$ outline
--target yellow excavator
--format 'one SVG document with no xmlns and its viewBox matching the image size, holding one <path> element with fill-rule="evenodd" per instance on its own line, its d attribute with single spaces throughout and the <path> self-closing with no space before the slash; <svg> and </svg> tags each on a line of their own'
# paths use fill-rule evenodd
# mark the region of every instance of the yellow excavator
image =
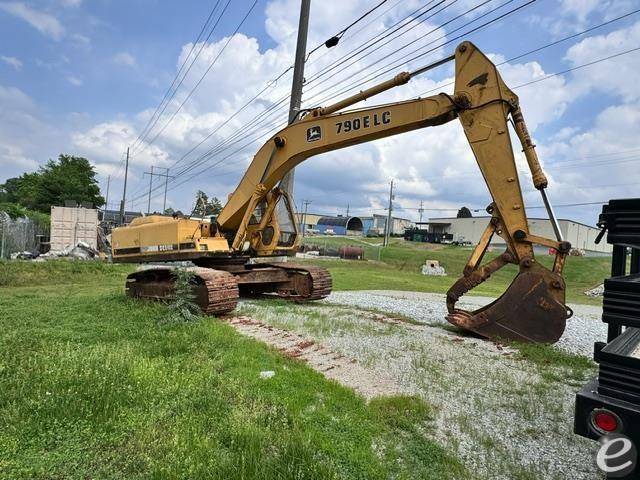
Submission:
<svg viewBox="0 0 640 480">
<path fill-rule="evenodd" d="M 487 338 L 500 338 L 531 342 L 553 343 L 561 337 L 571 312 L 565 303 L 565 283 L 561 273 L 571 245 L 564 240 L 545 191 L 548 182 L 542 170 L 520 109 L 518 97 L 506 86 L 493 63 L 471 42 L 462 42 L 451 56 L 413 72 L 402 72 L 392 79 L 329 106 L 312 109 L 268 140 L 259 150 L 220 214 L 212 221 L 154 215 L 133 220 L 130 225 L 114 229 L 112 236 L 113 261 L 137 263 L 191 261 L 196 299 L 203 311 L 210 314 L 225 314 L 235 309 L 239 295 L 275 294 L 296 301 L 316 300 L 327 296 L 331 290 L 331 277 L 325 268 L 286 262 L 269 262 L 269 257 L 294 255 L 301 242 L 290 196 L 278 186 L 283 177 L 297 165 L 314 155 L 422 128 L 441 125 L 459 118 L 493 200 L 487 209 L 492 218 L 464 269 L 463 275 L 447 293 L 448 322 Z M 455 59 L 455 92 L 347 111 L 341 110 L 375 95 L 406 83 L 413 77 Z M 530 169 L 534 185 L 541 193 L 557 238 L 547 239 L 530 233 L 508 127 L 509 121 L 513 125 Z M 470 313 L 455 306 L 460 297 L 507 264 L 516 264 L 520 271 L 505 293 L 491 304 Z M 174 267 L 161 265 L 133 273 L 126 279 L 128 296 L 161 299 L 173 294 Z M 481 266 L 481 262 L 494 233 L 504 239 L 507 248 L 503 254 Z M 535 261 L 534 244 L 555 249 L 556 255 L 552 270 Z"/>
</svg>

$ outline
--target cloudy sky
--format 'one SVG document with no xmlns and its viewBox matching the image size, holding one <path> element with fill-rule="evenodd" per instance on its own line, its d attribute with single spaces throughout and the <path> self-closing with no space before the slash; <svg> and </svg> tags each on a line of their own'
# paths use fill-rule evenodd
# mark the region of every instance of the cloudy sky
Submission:
<svg viewBox="0 0 640 480">
<path fill-rule="evenodd" d="M 153 166 L 156 172 L 170 171 L 167 205 L 189 211 L 196 189 L 226 199 L 259 146 L 286 120 L 299 10 L 299 0 L 188 0 L 177 2 L 154 0 L 62 0 L 0 1 L 0 182 L 34 168 L 61 153 L 85 156 L 95 164 L 104 194 L 111 174 L 109 200 L 113 207 L 122 195 L 124 151 L 132 147 L 127 208 L 146 210 L 149 177 L 142 174 Z M 330 102 L 392 76 L 394 72 L 416 68 L 451 53 L 461 38 L 472 40 L 499 65 L 502 76 L 521 98 L 522 108 L 550 181 L 549 195 L 559 216 L 594 224 L 599 205 L 570 206 L 637 195 L 640 119 L 640 17 L 638 0 L 389 0 L 346 32 L 337 48 L 320 48 L 308 57 L 303 105 L 309 107 Z M 309 199 L 312 212 L 331 214 L 350 212 L 356 214 L 383 213 L 390 179 L 396 181 L 395 215 L 417 219 L 421 200 L 425 206 L 424 218 L 452 215 L 462 205 L 481 210 L 491 200 L 458 122 L 414 132 L 311 158 L 296 170 L 296 203 Z M 377 0 L 312 0 L 308 49 L 318 46 L 381 1 Z M 427 96 L 442 91 L 451 92 L 452 68 L 449 64 L 362 105 Z M 545 215 L 519 154 L 520 178 L 531 216 Z M 151 210 L 162 208 L 164 194 L 162 180 L 155 178 Z"/>
</svg>

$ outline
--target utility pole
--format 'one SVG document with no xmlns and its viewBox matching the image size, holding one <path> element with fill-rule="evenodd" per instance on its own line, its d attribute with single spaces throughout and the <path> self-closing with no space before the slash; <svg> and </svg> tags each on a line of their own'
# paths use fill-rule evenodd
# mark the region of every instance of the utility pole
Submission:
<svg viewBox="0 0 640 480">
<path fill-rule="evenodd" d="M 350 206 L 351 205 L 347 204 L 346 216 L 349 217 L 350 207 Z"/>
<path fill-rule="evenodd" d="M 166 203 L 167 191 L 169 175 L 168 176 L 169 170 L 168 166 L 166 169 L 165 167 L 165 185 L 164 192 L 163 209 L 162 213 L 164 214 L 164 213 L 166 209 Z"/>
<path fill-rule="evenodd" d="M 109 199 L 110 179 L 110 175 L 108 175 L 107 184 L 106 194 L 105 201 L 105 214 L 109 207 L 108 201 Z M 104 221 L 104 217 L 103 215 L 103 219 Z"/>
<path fill-rule="evenodd" d="M 305 236 L 306 226 L 306 221 L 308 205 L 313 202 L 309 200 L 303 200 L 304 207 L 304 211 L 302 225 L 302 234 L 303 238 Z"/>
<path fill-rule="evenodd" d="M 122 200 L 120 206 L 120 225 L 124 224 L 125 214 L 126 191 L 127 189 L 128 168 L 129 160 L 129 148 L 128 146 L 126 155 L 125 172 L 124 182 L 123 195 Z"/>
<path fill-rule="evenodd" d="M 302 90 L 304 81 L 304 69 L 310 8 L 310 0 L 301 0 L 301 7 L 297 40 L 293 78 L 290 102 L 289 116 L 288 120 L 289 124 L 293 123 L 296 119 L 301 107 Z M 294 169 L 290 170 L 280 182 L 280 187 L 287 192 L 293 198 L 294 174 Z"/>
<path fill-rule="evenodd" d="M 390 185 L 388 212 L 387 219 L 385 227 L 385 233 L 383 245 L 388 247 L 392 226 L 391 224 L 392 220 L 392 205 L 394 197 L 393 192 L 394 182 L 392 178 Z"/>
<path fill-rule="evenodd" d="M 148 205 L 147 214 L 150 214 L 150 209 L 152 186 L 153 176 L 161 177 L 165 177 L 164 196 L 163 210 L 162 214 L 166 209 L 166 198 L 168 182 L 168 178 L 175 178 L 169 175 L 168 176 L 169 168 L 165 167 L 156 167 L 159 168 L 165 169 L 165 173 L 163 174 L 158 173 L 154 173 L 154 166 L 151 166 L 151 172 L 144 172 L 144 175 L 150 175 L 150 181 L 148 199 Z"/>
<path fill-rule="evenodd" d="M 151 214 L 150 213 L 151 194 L 152 188 L 152 183 L 154 174 L 153 171 L 154 166 L 151 166 L 151 172 L 145 172 L 144 175 L 150 175 L 150 181 L 148 197 L 148 202 L 147 215 Z"/>
<path fill-rule="evenodd" d="M 424 209 L 423 206 L 423 202 L 421 199 L 420 203 L 420 207 L 418 211 L 419 213 L 419 223 L 422 223 Z"/>
</svg>

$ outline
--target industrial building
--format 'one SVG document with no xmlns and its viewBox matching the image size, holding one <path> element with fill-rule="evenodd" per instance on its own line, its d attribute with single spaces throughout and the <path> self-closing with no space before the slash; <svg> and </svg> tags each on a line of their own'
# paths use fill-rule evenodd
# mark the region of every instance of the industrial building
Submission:
<svg viewBox="0 0 640 480">
<path fill-rule="evenodd" d="M 101 222 L 115 225 L 120 224 L 120 215 L 122 213 L 118 210 L 103 210 L 99 212 Z M 143 216 L 142 212 L 128 211 L 124 211 L 124 223 L 126 224 L 130 223 L 135 218 Z"/>
<path fill-rule="evenodd" d="M 365 235 L 383 235 L 385 231 L 387 219 L 387 215 L 378 214 L 374 214 L 371 216 L 361 217 L 363 224 L 363 231 Z M 404 235 L 405 229 L 410 228 L 413 224 L 412 220 L 404 218 L 392 217 L 391 230 L 391 235 Z"/>
<path fill-rule="evenodd" d="M 317 214 L 313 213 L 307 213 L 297 212 L 298 224 L 301 231 L 303 230 L 306 232 L 314 232 L 317 230 L 317 226 L 318 222 L 324 215 Z"/>
<path fill-rule="evenodd" d="M 326 233 L 338 235 L 383 235 L 385 230 L 387 216 L 382 214 L 373 214 L 370 216 L 326 216 L 313 213 L 297 213 L 301 231 L 304 223 L 304 232 L 313 233 Z M 396 217 L 392 217 L 392 235 L 403 235 L 406 228 L 413 226 L 413 222 L 409 219 Z"/>
<path fill-rule="evenodd" d="M 453 234 L 453 241 L 462 242 L 468 242 L 475 245 L 479 242 L 481 236 L 492 217 L 486 216 L 481 217 L 459 218 L 452 217 L 442 218 L 429 218 L 429 232 Z M 600 252 L 607 253 L 611 252 L 611 246 L 605 242 L 596 245 L 595 240 L 601 230 L 591 226 L 567 219 L 558 220 L 564 238 L 571 243 L 574 248 L 580 249 L 590 252 Z M 549 219 L 543 218 L 529 218 L 529 227 L 532 234 L 554 239 L 555 235 Z M 506 244 L 500 236 L 494 235 L 491 244 L 497 246 Z"/>
</svg>

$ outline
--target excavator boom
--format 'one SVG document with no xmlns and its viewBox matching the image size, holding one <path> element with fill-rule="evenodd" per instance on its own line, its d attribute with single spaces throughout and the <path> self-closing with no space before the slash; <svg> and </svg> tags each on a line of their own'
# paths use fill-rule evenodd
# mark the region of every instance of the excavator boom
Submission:
<svg viewBox="0 0 640 480">
<path fill-rule="evenodd" d="M 541 168 L 521 111 L 518 98 L 504 83 L 495 65 L 469 41 L 457 46 L 455 55 L 412 73 L 404 72 L 387 81 L 327 107 L 314 109 L 276 134 L 260 148 L 211 229 L 212 237 L 228 239 L 230 252 L 264 256 L 295 251 L 298 244 L 296 221 L 292 219 L 291 199 L 277 185 L 289 171 L 308 158 L 323 153 L 418 129 L 440 125 L 459 119 L 493 200 L 488 209 L 492 217 L 485 233 L 470 258 L 463 275 L 448 292 L 447 301 L 450 323 L 486 337 L 550 343 L 557 341 L 564 330 L 569 311 L 565 305 L 565 286 L 561 274 L 570 245 L 562 240 L 559 229 L 555 240 L 538 237 L 530 233 L 508 125 L 511 120 L 529 166 L 535 187 L 542 192 L 544 201 L 549 204 L 544 191 L 548 182 Z M 451 60 L 455 60 L 455 95 L 442 94 L 412 100 L 347 111 L 341 110 L 358 102 L 408 82 L 413 76 Z M 459 298 L 508 263 L 519 267 L 518 276 L 502 297 L 484 308 L 470 313 L 455 307 Z M 484 265 L 480 265 L 493 235 L 499 235 L 506 243 L 506 253 Z M 553 269 L 549 270 L 535 261 L 534 244 L 556 249 L 557 255 Z M 551 221 L 556 221 L 549 206 Z"/>
</svg>

